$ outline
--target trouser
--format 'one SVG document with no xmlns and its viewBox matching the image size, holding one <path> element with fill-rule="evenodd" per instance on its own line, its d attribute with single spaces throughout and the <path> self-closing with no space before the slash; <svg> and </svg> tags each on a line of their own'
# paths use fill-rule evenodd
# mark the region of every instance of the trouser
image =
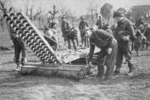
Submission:
<svg viewBox="0 0 150 100">
<path fill-rule="evenodd" d="M 77 49 L 77 45 L 75 41 L 77 40 L 75 39 L 67 38 L 68 45 L 68 49 L 71 49 L 71 40 L 73 45 L 75 52 Z"/>
<path fill-rule="evenodd" d="M 97 60 L 98 64 L 97 62 L 98 66 L 98 76 L 101 77 L 104 75 L 104 68 L 105 64 L 107 68 L 106 70 L 105 79 L 109 79 L 112 78 L 114 69 L 114 66 L 116 58 L 118 46 L 117 42 L 114 38 L 112 44 L 112 50 L 111 54 L 108 55 L 107 52 L 108 47 L 102 47 L 98 57 Z"/>
<path fill-rule="evenodd" d="M 22 51 L 22 55 L 21 64 L 24 65 L 24 61 L 26 56 L 25 49 L 25 44 L 21 41 L 16 38 L 13 39 L 14 47 L 15 59 L 15 63 L 18 65 L 19 64 L 20 54 Z"/>
<path fill-rule="evenodd" d="M 81 39 L 82 46 L 86 46 L 89 47 L 89 40 L 87 36 L 86 37 L 86 32 L 80 31 Z"/>
<path fill-rule="evenodd" d="M 62 37 L 64 38 L 65 45 L 67 40 L 66 36 L 66 32 L 61 32 L 63 33 Z"/>
<path fill-rule="evenodd" d="M 85 40 L 85 32 L 81 31 L 80 30 L 81 41 L 82 45 L 85 45 L 87 44 L 84 44 Z"/>
<path fill-rule="evenodd" d="M 77 45 L 78 47 L 79 45 L 78 37 L 75 38 Z"/>
<path fill-rule="evenodd" d="M 142 43 L 142 42 L 141 38 L 137 38 L 134 42 L 134 48 L 137 53 L 138 53 L 141 47 Z"/>
<path fill-rule="evenodd" d="M 128 64 L 129 69 L 129 73 L 133 67 L 133 65 L 131 61 L 131 53 L 130 49 L 129 44 L 124 44 L 126 45 L 118 45 L 118 51 L 116 61 L 116 70 L 120 72 L 121 66 L 122 66 L 123 56 L 124 56 Z"/>
</svg>

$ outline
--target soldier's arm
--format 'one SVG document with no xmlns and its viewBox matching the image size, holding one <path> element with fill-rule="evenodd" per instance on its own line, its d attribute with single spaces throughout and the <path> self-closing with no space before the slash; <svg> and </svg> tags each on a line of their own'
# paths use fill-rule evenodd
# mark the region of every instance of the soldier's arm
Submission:
<svg viewBox="0 0 150 100">
<path fill-rule="evenodd" d="M 112 42 L 113 38 L 114 38 L 112 34 L 108 33 L 109 32 L 102 30 L 100 30 L 98 31 L 102 33 L 98 35 L 101 35 L 102 38 L 104 38 L 108 39 L 107 43 L 108 41 L 107 45 L 108 43 L 108 48 L 111 48 L 112 44 Z"/>
<path fill-rule="evenodd" d="M 112 36 L 108 38 L 108 48 L 111 48 L 112 46 L 112 44 L 113 36 Z"/>
<path fill-rule="evenodd" d="M 135 33 L 133 26 L 131 22 L 130 21 L 127 25 L 127 27 L 126 27 L 128 32 L 131 34 L 131 39 L 133 42 L 136 38 Z"/>
<path fill-rule="evenodd" d="M 89 62 L 91 62 L 92 61 L 95 48 L 96 47 L 92 44 L 90 44 L 90 48 L 89 57 Z"/>
</svg>

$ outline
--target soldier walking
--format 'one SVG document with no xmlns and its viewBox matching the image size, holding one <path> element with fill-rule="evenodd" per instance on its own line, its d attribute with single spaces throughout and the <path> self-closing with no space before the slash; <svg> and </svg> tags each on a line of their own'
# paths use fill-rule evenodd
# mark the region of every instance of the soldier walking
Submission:
<svg viewBox="0 0 150 100">
<path fill-rule="evenodd" d="M 134 67 L 133 68 L 133 63 L 131 61 L 131 55 L 130 44 L 131 40 L 133 42 L 136 38 L 134 30 L 133 25 L 130 20 L 126 19 L 124 16 L 124 14 L 118 11 L 116 12 L 115 12 L 113 16 L 117 22 L 117 28 L 115 29 L 114 36 L 118 42 L 118 50 L 116 62 L 116 68 L 114 72 L 114 75 L 118 75 L 120 73 L 121 65 L 122 67 L 123 56 L 124 56 L 128 64 L 129 70 L 128 74 L 130 75 L 133 71 Z"/>
</svg>

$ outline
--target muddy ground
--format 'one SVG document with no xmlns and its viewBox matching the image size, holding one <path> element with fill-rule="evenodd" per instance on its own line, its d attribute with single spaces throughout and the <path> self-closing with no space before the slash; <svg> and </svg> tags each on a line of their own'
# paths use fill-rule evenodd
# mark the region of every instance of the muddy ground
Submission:
<svg viewBox="0 0 150 100">
<path fill-rule="evenodd" d="M 136 57 L 134 52 L 133 57 L 133 61 L 135 65 L 136 69 L 133 76 L 131 77 L 127 76 L 126 73 L 128 70 L 126 64 L 124 64 L 122 70 L 121 75 L 107 82 L 104 82 L 104 81 L 94 77 L 88 77 L 82 80 L 78 81 L 72 79 L 53 77 L 44 76 L 26 75 L 22 75 L 17 72 L 13 71 L 13 70 L 16 66 L 12 60 L 13 58 L 13 51 L 12 49 L 10 50 L 0 51 L 0 100 L 150 100 L 150 50 L 142 51 L 142 55 L 140 57 Z M 38 57 L 37 59 L 32 52 L 28 51 L 27 55 L 29 61 L 38 61 Z"/>
<path fill-rule="evenodd" d="M 94 77 L 88 77 L 82 80 L 78 81 L 72 79 L 44 76 L 26 75 L 22 75 L 19 73 L 12 70 L 16 67 L 16 66 L 14 62 L 13 61 L 13 49 L 11 48 L 12 44 L 12 42 L 9 38 L 9 36 L 7 32 L 3 32 L 0 30 L 1 34 L 0 35 L 0 47 L 4 47 L 3 50 L 0 50 L 0 100 L 150 100 L 150 50 L 148 50 L 142 51 L 142 55 L 139 57 L 135 56 L 135 53 L 133 53 L 133 61 L 136 69 L 134 72 L 134 76 L 130 77 L 126 75 L 128 69 L 126 64 L 123 65 L 120 76 L 107 82 L 107 83 L 102 80 L 99 79 Z M 39 60 L 32 52 L 28 50 L 27 55 L 28 60 L 33 62 L 34 61 L 39 61 Z M 9 49 L 6 48 L 9 47 Z"/>
</svg>

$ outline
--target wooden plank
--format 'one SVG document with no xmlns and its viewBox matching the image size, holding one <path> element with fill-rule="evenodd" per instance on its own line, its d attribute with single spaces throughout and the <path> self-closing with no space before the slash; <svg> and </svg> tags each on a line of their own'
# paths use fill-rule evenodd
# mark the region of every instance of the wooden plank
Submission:
<svg viewBox="0 0 150 100">
<path fill-rule="evenodd" d="M 84 49 L 80 49 L 76 52 L 71 53 L 73 52 L 69 53 L 70 52 L 64 52 L 62 56 L 63 56 L 62 60 L 64 63 L 68 63 L 72 61 L 74 61 L 81 58 L 86 58 L 88 56 L 89 52 L 89 49 L 91 48 L 88 48 Z M 94 54 L 95 53 L 97 53 L 101 50 L 99 48 L 95 48 Z"/>
<path fill-rule="evenodd" d="M 44 75 L 49 75 L 47 76 L 55 75 L 63 77 L 67 77 L 71 78 L 80 79 L 84 78 L 86 76 L 87 66 L 85 65 L 68 65 L 70 64 L 57 65 L 57 67 L 52 65 L 49 65 L 49 67 L 45 67 L 44 64 L 42 67 L 42 64 L 33 64 L 29 65 L 31 64 L 27 64 L 21 68 L 21 73 L 24 74 L 31 74 L 35 73 L 33 74 Z"/>
</svg>

